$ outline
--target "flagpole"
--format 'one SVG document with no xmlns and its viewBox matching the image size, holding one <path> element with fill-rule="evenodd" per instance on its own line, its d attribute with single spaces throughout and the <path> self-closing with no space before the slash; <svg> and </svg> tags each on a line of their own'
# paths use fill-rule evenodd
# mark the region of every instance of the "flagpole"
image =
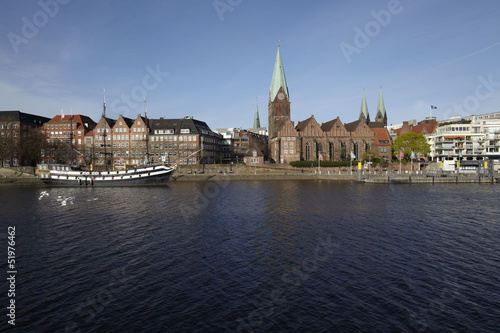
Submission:
<svg viewBox="0 0 500 333">
<path fill-rule="evenodd" d="M 401 174 L 402 170 L 401 171 L 401 166 L 402 156 L 401 155 L 402 151 L 400 151 L 400 161 L 399 174 Z"/>
<path fill-rule="evenodd" d="M 320 166 L 320 162 L 321 158 L 320 159 L 320 154 L 318 151 L 318 174 L 321 174 Z"/>
<path fill-rule="evenodd" d="M 352 150 L 351 152 L 350 167 L 350 172 L 352 176 L 352 161 L 353 159 L 352 154 Z"/>
</svg>

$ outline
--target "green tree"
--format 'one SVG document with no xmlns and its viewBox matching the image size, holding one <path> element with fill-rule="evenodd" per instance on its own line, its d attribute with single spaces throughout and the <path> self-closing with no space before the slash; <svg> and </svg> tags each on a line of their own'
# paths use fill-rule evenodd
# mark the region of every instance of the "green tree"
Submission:
<svg viewBox="0 0 500 333">
<path fill-rule="evenodd" d="M 371 148 L 370 150 L 365 151 L 362 155 L 361 161 L 373 161 L 378 158 L 378 152 L 375 148 Z"/>
<path fill-rule="evenodd" d="M 398 156 L 400 151 L 403 151 L 406 157 L 410 157 L 413 151 L 415 155 L 426 156 L 430 151 L 430 146 L 423 134 L 413 132 L 409 132 L 402 135 L 396 138 L 393 143 L 391 147 L 392 150 L 395 155 Z"/>
</svg>

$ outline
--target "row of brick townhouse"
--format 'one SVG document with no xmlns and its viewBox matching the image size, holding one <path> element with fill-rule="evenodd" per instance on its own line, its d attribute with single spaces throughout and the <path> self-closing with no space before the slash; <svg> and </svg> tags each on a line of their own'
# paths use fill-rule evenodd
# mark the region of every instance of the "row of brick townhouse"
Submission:
<svg viewBox="0 0 500 333">
<path fill-rule="evenodd" d="M 73 165 L 102 167 L 117 165 L 139 165 L 147 163 L 159 163 L 200 164 L 217 163 L 221 162 L 220 144 L 223 140 L 221 135 L 211 130 L 205 122 L 188 117 L 177 119 L 148 119 L 139 114 L 134 120 L 120 115 L 117 120 L 101 116 L 97 123 L 87 116 L 79 114 L 75 115 L 57 115 L 51 119 L 16 111 L 0 111 L 0 165 L 13 166 L 29 163 L 22 162 L 21 158 L 27 159 L 29 150 L 36 149 L 36 157 L 28 164 L 39 163 L 60 163 Z M 39 136 L 30 135 L 34 133 Z"/>
<path fill-rule="evenodd" d="M 171 164 L 199 164 L 216 163 L 219 158 L 219 145 L 220 135 L 212 131 L 206 123 L 189 117 L 177 119 L 148 119 L 139 115 L 134 119 L 127 118 L 120 115 L 117 120 L 102 117 L 93 132 L 93 162 L 96 166 L 113 165 L 139 165 L 147 163 L 156 163 L 165 162 Z"/>
</svg>

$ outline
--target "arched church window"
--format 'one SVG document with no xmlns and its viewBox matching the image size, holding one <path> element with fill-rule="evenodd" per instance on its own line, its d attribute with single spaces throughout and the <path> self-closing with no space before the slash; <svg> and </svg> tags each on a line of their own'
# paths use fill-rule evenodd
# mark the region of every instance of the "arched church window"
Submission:
<svg viewBox="0 0 500 333">
<path fill-rule="evenodd" d="M 307 161 L 311 160 L 310 149 L 310 144 L 308 141 L 306 144 L 306 159 Z"/>
</svg>

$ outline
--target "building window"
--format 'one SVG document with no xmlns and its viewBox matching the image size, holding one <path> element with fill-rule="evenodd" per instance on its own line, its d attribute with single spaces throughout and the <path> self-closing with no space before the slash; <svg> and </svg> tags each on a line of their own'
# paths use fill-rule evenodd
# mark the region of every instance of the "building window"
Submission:
<svg viewBox="0 0 500 333">
<path fill-rule="evenodd" d="M 306 160 L 309 160 L 307 161 L 311 160 L 310 149 L 310 144 L 308 141 L 306 144 Z"/>
</svg>

